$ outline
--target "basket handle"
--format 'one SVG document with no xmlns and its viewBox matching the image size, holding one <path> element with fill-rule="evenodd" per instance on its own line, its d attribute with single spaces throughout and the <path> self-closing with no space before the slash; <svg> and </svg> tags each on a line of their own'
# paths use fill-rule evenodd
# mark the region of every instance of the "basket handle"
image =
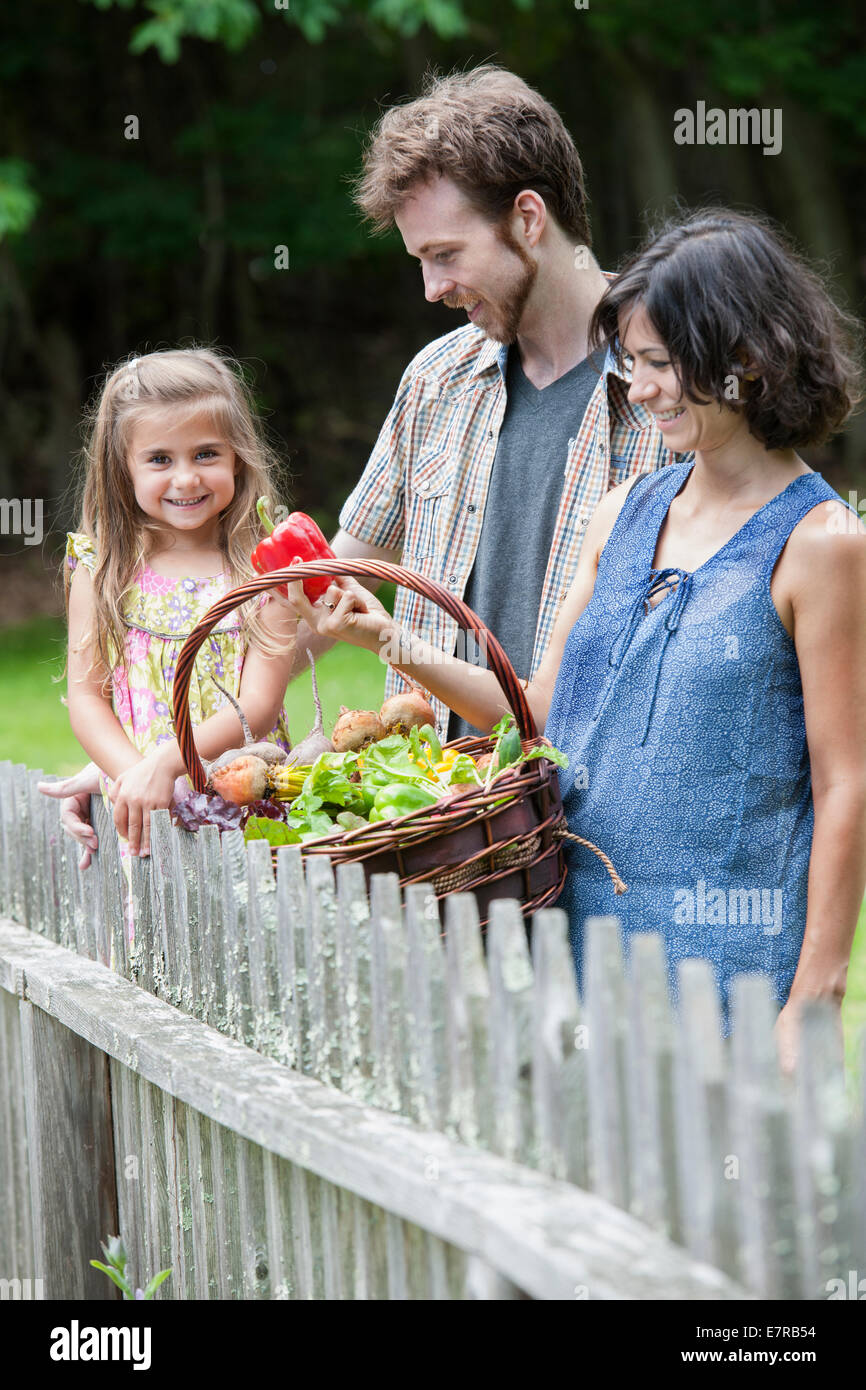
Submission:
<svg viewBox="0 0 866 1390">
<path fill-rule="evenodd" d="M 391 582 L 415 591 L 438 605 L 463 628 L 485 636 L 490 665 L 515 716 L 522 740 L 528 740 L 537 737 L 537 729 L 523 689 L 508 657 L 498 640 L 473 610 L 435 581 L 399 566 L 383 561 L 330 559 L 294 564 L 252 579 L 228 592 L 210 608 L 186 640 L 178 659 L 173 687 L 173 709 L 176 734 L 183 759 L 196 791 L 205 790 L 206 777 L 195 743 L 188 699 L 195 657 L 201 645 L 222 617 L 252 598 L 283 583 L 329 575 L 368 576 Z"/>
</svg>

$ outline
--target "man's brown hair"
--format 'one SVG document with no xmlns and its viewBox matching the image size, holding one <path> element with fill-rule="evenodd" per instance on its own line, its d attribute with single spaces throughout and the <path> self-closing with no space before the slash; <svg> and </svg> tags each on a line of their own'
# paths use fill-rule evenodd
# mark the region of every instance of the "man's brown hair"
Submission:
<svg viewBox="0 0 866 1390">
<path fill-rule="evenodd" d="M 427 75 L 421 97 L 386 111 L 374 129 L 364 153 L 363 170 L 355 189 L 355 201 L 377 231 L 387 230 L 412 187 L 441 174 L 455 183 L 475 209 L 497 223 L 507 216 L 519 191 L 530 188 L 538 193 L 563 231 L 585 246 L 591 245 L 582 165 L 574 143 L 555 108 L 518 76 L 494 64 L 484 64 L 465 74 Z"/>
</svg>

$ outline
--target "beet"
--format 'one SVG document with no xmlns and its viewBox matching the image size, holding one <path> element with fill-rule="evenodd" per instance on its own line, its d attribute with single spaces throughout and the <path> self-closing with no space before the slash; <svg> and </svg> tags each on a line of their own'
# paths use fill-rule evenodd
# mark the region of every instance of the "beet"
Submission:
<svg viewBox="0 0 866 1390">
<path fill-rule="evenodd" d="M 420 727 L 427 723 L 435 728 L 435 713 L 429 702 L 418 689 L 392 696 L 383 703 L 379 715 L 386 734 L 407 734 L 412 727 Z"/>
<path fill-rule="evenodd" d="M 206 766 L 208 778 L 215 772 L 232 764 L 236 759 L 248 755 L 259 757 L 269 765 L 273 765 L 283 762 L 286 756 L 283 750 L 275 744 L 264 740 L 258 741 L 254 740 L 246 717 L 237 699 L 212 676 L 213 682 L 233 706 L 241 724 L 245 741 L 243 747 L 227 750 Z"/>
<path fill-rule="evenodd" d="M 234 759 L 228 766 L 219 769 L 210 777 L 213 790 L 225 800 L 241 806 L 264 798 L 266 791 L 268 766 L 263 759 L 248 753 Z"/>
<path fill-rule="evenodd" d="M 369 743 L 378 741 L 385 736 L 386 731 L 377 713 L 369 710 L 349 710 L 343 706 L 339 717 L 335 724 L 332 736 L 335 750 L 341 752 L 360 750 Z"/>
</svg>

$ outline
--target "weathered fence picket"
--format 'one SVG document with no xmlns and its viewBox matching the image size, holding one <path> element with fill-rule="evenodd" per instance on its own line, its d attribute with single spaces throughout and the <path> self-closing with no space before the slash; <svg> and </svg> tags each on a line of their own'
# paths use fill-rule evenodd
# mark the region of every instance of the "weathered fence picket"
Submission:
<svg viewBox="0 0 866 1390">
<path fill-rule="evenodd" d="M 803 1053 L 798 1115 L 799 1141 L 795 1154 L 800 1233 L 804 1252 L 803 1266 L 809 1275 L 801 1296 L 812 1297 L 832 1279 L 841 1279 L 847 1284 L 849 1270 L 862 1268 L 864 1214 L 863 1199 L 863 1132 L 851 1124 L 845 1092 L 841 1045 L 836 1021 L 817 1005 L 806 1011 L 803 1021 Z"/>
<path fill-rule="evenodd" d="M 631 1025 L 626 1037 L 626 1061 L 628 1077 L 628 1131 L 641 1139 L 630 1147 L 629 1182 L 632 1212 L 654 1229 L 682 1241 L 680 1210 L 681 1193 L 673 1139 L 675 1131 L 675 1037 L 662 942 L 656 935 L 638 935 L 631 944 L 631 967 L 627 981 L 627 1007 Z M 585 1181 L 583 1177 L 574 1176 L 574 1181 Z"/>
<path fill-rule="evenodd" d="M 493 1104 L 489 1065 L 489 986 L 480 933 L 477 903 L 473 895 L 462 893 L 448 897 L 445 908 L 446 938 L 446 997 L 448 1002 L 447 1031 L 449 1073 L 447 1087 L 449 1095 L 447 1131 L 469 1144 L 491 1147 L 493 1142 Z"/>
<path fill-rule="evenodd" d="M 360 864 L 338 865 L 336 877 L 338 902 L 337 921 L 337 965 L 342 997 L 339 1018 L 342 1064 L 341 1089 L 364 1102 L 372 1092 L 370 941 L 370 916 L 363 870 Z M 354 1193 L 338 1192 L 338 1217 L 344 1298 L 364 1299 L 376 1297 L 378 1286 L 371 1242 L 374 1209 Z M 298 873 L 304 874 L 298 856 Z"/>
<path fill-rule="evenodd" d="M 400 1069 L 404 1049 L 403 982 L 403 966 L 406 948 L 397 877 L 389 874 L 377 878 L 371 889 L 371 975 L 373 1084 L 370 1097 L 371 1102 L 386 1110 L 399 1111 L 401 1106 Z"/>
<path fill-rule="evenodd" d="M 221 844 L 223 885 L 222 918 L 223 971 L 225 991 L 225 1012 L 227 1032 L 240 1041 L 251 1043 L 251 1029 L 248 956 L 246 941 L 246 923 L 248 896 L 245 845 L 239 831 L 229 831 L 223 835 Z"/>
<path fill-rule="evenodd" d="M 210 1124 L 191 1106 L 187 1112 L 187 1134 L 190 1194 L 190 1219 L 193 1249 L 193 1297 L 198 1300 L 219 1297 L 219 1274 L 216 1224 L 214 1208 L 212 1152 Z"/>
<path fill-rule="evenodd" d="M 97 958 L 112 967 L 126 978 L 130 977 L 128 952 L 129 942 L 125 905 L 124 869 L 122 865 L 118 838 L 113 832 L 113 822 L 108 811 L 101 799 L 97 804 L 95 824 L 101 847 L 94 865 L 101 880 L 102 899 L 100 919 L 96 939 Z M 169 876 L 173 885 L 177 875 L 172 871 Z M 169 840 L 168 853 L 174 847 Z"/>
<path fill-rule="evenodd" d="M 532 958 L 534 978 L 532 1034 L 534 1043 L 531 1068 L 537 1164 L 540 1170 L 586 1187 L 588 1182 L 588 1146 L 585 1050 L 580 1008 L 567 937 L 567 918 L 556 908 L 539 912 L 534 919 Z"/>
<path fill-rule="evenodd" d="M 138 1078 L 129 1068 L 109 1058 L 109 1067 L 116 1179 L 118 1226 L 127 1236 L 130 1254 L 130 1275 L 136 1281 L 133 1287 L 143 1287 L 141 1280 L 142 1271 L 138 1267 L 144 1240 L 143 1216 L 139 1201 L 142 1180 L 141 1163 L 141 1117 L 138 1102 Z"/>
<path fill-rule="evenodd" d="M 590 917 L 586 922 L 587 1021 L 591 1054 L 594 1065 L 588 1068 L 588 1092 L 591 1140 L 590 1182 L 594 1191 L 620 1206 L 628 1207 L 630 1193 L 629 1174 L 630 1155 L 624 1037 L 626 1016 L 623 953 L 615 918 Z"/>
<path fill-rule="evenodd" d="M 18 994 L 0 991 L 0 1074 L 5 1082 L 0 1093 L 0 1242 L 3 1248 L 4 1266 L 10 1278 L 41 1277 L 35 1273 L 25 1102 L 25 1086 Z"/>
<path fill-rule="evenodd" d="M 174 1275 L 157 1297 L 287 1299 L 598 1297 L 823 1298 L 834 1281 L 866 1268 L 866 1144 L 863 1114 L 846 1093 L 838 1029 L 828 1005 L 806 1009 L 796 1078 L 780 1076 L 773 1037 L 775 1012 L 765 979 L 743 976 L 735 983 L 731 1038 L 721 1037 L 716 987 L 707 961 L 681 962 L 674 1010 L 660 938 L 636 937 L 625 961 L 616 918 L 586 923 L 585 996 L 578 997 L 565 914 L 554 907 L 535 915 L 530 946 L 517 903 L 495 902 L 484 943 L 472 894 L 455 894 L 439 906 L 425 884 L 401 894 L 395 876 L 374 877 L 368 894 L 362 869 L 279 849 L 275 873 L 269 846 L 209 827 L 192 837 L 154 814 L 151 858 L 122 862 L 108 807 L 93 799 L 100 849 L 93 869 L 78 869 L 79 849 L 61 832 L 59 804 L 36 791 L 39 774 L 4 763 L 0 778 L 0 1271 L 47 1280 L 46 1296 L 111 1296 L 110 1285 L 86 1264 L 117 1224 L 137 1283 L 170 1264 Z M 47 1139 L 58 1113 L 71 1133 L 86 1125 L 101 1178 L 81 1172 L 76 1202 L 54 1211 L 68 1182 Z M 82 1100 L 84 1075 L 105 1077 Z M 133 940 L 128 937 L 127 881 L 132 895 Z"/>
<path fill-rule="evenodd" d="M 718 995 L 708 960 L 688 960 L 681 964 L 679 1027 L 681 1046 L 678 1052 L 681 1111 L 680 1123 L 684 1139 L 678 1185 L 683 1204 L 682 1228 L 686 1233 L 686 1243 L 696 1257 L 711 1262 L 738 1278 L 736 1216 L 732 1198 L 738 1178 L 730 1118 Z"/>
<path fill-rule="evenodd" d="M 532 1152 L 531 1105 L 531 1028 L 533 979 L 523 916 L 516 902 L 505 900 L 492 903 L 487 940 L 487 955 L 490 985 L 490 1062 L 491 1086 L 494 1111 L 494 1148 L 501 1155 L 521 1161 L 531 1161 Z"/>
<path fill-rule="evenodd" d="M 21 1072 L 23 1083 L 34 1263 L 29 1276 L 68 1290 L 69 1297 L 102 1299 L 109 1296 L 100 1277 L 89 1265 L 87 1239 L 93 1229 L 110 1230 L 117 1219 L 107 1057 L 83 1039 L 73 1035 L 45 1011 L 22 998 L 19 1007 L 22 1051 Z M 54 1219 L 59 1209 L 65 1213 L 62 1226 Z"/>
<path fill-rule="evenodd" d="M 219 1276 L 221 1297 L 228 1299 L 242 1298 L 244 1285 L 243 1250 L 238 1197 L 237 1156 L 237 1137 L 230 1128 L 211 1122 L 211 1146 L 213 1191 L 216 1234 L 219 1258 Z"/>
<path fill-rule="evenodd" d="M 249 966 L 253 1046 L 266 1055 L 288 1065 L 289 1050 L 279 1006 L 279 989 L 276 956 L 277 911 L 276 886 L 269 846 L 263 840 L 250 844 L 247 862 L 248 923 Z"/>
<path fill-rule="evenodd" d="M 200 932 L 194 946 L 195 973 L 193 987 L 199 1016 L 205 1022 L 217 1027 L 220 1005 L 224 995 L 223 947 L 221 906 L 222 896 L 222 868 L 219 830 L 214 826 L 205 826 L 194 839 L 196 856 L 195 868 L 199 883 Z"/>
</svg>

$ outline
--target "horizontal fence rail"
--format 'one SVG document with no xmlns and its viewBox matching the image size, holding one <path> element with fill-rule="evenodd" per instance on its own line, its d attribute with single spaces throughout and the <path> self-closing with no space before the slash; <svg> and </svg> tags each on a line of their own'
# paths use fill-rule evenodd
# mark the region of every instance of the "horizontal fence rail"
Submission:
<svg viewBox="0 0 866 1390">
<path fill-rule="evenodd" d="M 678 1010 L 671 1007 L 662 941 L 653 934 L 635 938 L 626 967 L 615 918 L 589 921 L 586 998 L 577 998 L 565 914 L 554 907 L 534 915 L 531 949 L 518 903 L 495 903 L 485 944 L 472 894 L 454 894 L 440 906 L 422 884 L 401 895 L 395 876 L 376 878 L 368 895 L 361 866 L 302 859 L 296 847 L 280 848 L 275 874 L 268 845 L 206 827 L 194 836 L 153 815 L 151 859 L 131 862 L 135 943 L 127 943 L 123 871 L 110 816 L 93 800 L 100 849 L 92 869 L 77 869 L 78 848 L 60 829 L 58 803 L 35 791 L 40 774 L 0 763 L 0 1065 L 5 1086 L 0 1111 L 0 1277 L 64 1278 L 83 1297 L 109 1297 L 68 1264 L 99 1255 L 92 1241 L 119 1226 L 139 1282 L 170 1263 L 175 1273 L 157 1296 L 200 1298 L 661 1298 L 823 1298 L 853 1270 L 866 1275 L 866 1154 L 862 1110 L 846 1094 L 838 1028 L 831 1010 L 816 1004 L 806 1011 L 797 1078 L 780 1077 L 772 1032 L 775 1013 L 766 979 L 746 975 L 735 982 L 732 1037 L 721 1039 L 717 992 L 708 961 L 680 964 Z M 48 1143 L 60 1116 L 87 1140 L 88 1177 Z M 50 1227 L 71 1189 L 71 1172 L 86 1195 L 64 1219 L 84 1234 L 64 1258 Z"/>
<path fill-rule="evenodd" d="M 119 1065 L 112 1073 L 126 1088 L 143 1082 L 175 1116 L 174 1141 L 167 1149 L 167 1162 L 183 1173 L 172 1185 L 179 1205 L 163 1247 L 152 1254 L 172 1260 L 181 1282 L 195 1288 L 194 1212 L 208 1194 L 193 1192 L 193 1154 L 199 1158 L 201 1126 L 216 1126 L 246 1150 L 245 1190 L 237 1190 L 242 1225 L 266 1224 L 269 1206 L 274 1225 L 276 1260 L 264 1229 L 255 1277 L 288 1287 L 292 1225 L 281 1221 L 280 1186 L 269 1169 L 293 1165 L 324 1179 L 332 1210 L 320 1212 L 322 1250 L 331 1244 L 326 1272 L 334 1281 L 332 1296 L 354 1296 L 356 1278 L 343 1262 L 354 1243 L 351 1201 L 341 1209 L 339 1194 L 379 1206 L 432 1236 L 478 1253 L 537 1298 L 571 1299 L 581 1286 L 597 1297 L 716 1298 L 732 1293 L 729 1281 L 716 1271 L 687 1261 L 671 1243 L 647 1233 L 638 1221 L 595 1195 L 480 1149 L 473 1149 L 285 1068 L 138 989 L 97 963 L 88 962 L 11 923 L 0 926 L 0 989 L 23 991 L 27 1001 Z M 216 1211 L 198 1234 L 204 1251 L 217 1234 Z M 260 1204 L 257 1209 L 251 1180 L 260 1163 Z M 435 1272 L 432 1250 L 426 1249 L 429 1276 Z M 200 1134 L 190 1132 L 193 1114 Z"/>
</svg>

